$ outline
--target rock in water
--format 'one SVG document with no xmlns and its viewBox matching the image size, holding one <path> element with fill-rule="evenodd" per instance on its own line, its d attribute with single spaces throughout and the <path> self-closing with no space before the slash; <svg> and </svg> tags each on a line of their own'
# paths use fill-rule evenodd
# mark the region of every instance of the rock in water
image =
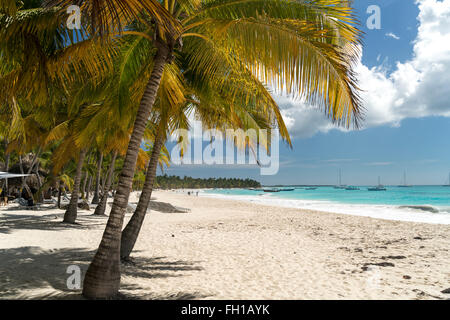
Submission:
<svg viewBox="0 0 450 320">
<path fill-rule="evenodd" d="M 423 211 L 434 213 L 439 213 L 439 210 L 432 206 L 422 205 L 408 205 L 406 206 L 401 206 L 398 208 L 403 209 L 411 209 Z"/>
</svg>

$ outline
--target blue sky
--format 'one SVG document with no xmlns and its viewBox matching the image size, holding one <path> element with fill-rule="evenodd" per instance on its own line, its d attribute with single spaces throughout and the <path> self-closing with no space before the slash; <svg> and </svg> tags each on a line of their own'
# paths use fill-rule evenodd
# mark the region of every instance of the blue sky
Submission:
<svg viewBox="0 0 450 320">
<path fill-rule="evenodd" d="M 251 177 L 265 184 L 336 184 L 339 167 L 342 171 L 342 183 L 360 185 L 376 184 L 378 175 L 384 184 L 400 184 L 405 170 L 410 184 L 445 184 L 450 168 L 450 75 L 450 0 L 377 0 L 356 0 L 354 6 L 365 33 L 363 55 L 358 69 L 360 73 L 360 83 L 365 92 L 363 97 L 367 111 L 364 126 L 360 131 L 346 131 L 332 127 L 329 122 L 319 111 L 282 97 L 277 98 L 293 139 L 293 150 L 283 145 L 280 149 L 280 168 L 278 174 L 271 176 L 260 176 L 257 166 L 172 166 L 165 171 L 169 174 L 186 175 L 197 177 Z M 381 8 L 381 30 L 369 30 L 366 26 L 366 21 L 369 17 L 365 10 L 374 3 Z"/>
</svg>

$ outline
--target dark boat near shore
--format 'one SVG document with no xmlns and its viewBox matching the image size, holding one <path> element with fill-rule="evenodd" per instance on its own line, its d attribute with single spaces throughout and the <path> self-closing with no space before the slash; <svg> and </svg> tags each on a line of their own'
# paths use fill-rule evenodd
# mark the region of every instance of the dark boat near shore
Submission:
<svg viewBox="0 0 450 320">
<path fill-rule="evenodd" d="M 378 177 L 378 186 L 374 187 L 370 187 L 369 186 L 368 191 L 387 191 L 387 189 L 382 185 L 380 181 L 380 177 Z"/>
<path fill-rule="evenodd" d="M 278 189 L 265 189 L 262 191 L 267 192 L 271 192 L 269 193 L 276 192 L 280 192 L 280 190 Z"/>
<path fill-rule="evenodd" d="M 318 188 L 314 187 L 308 187 L 310 188 L 305 188 L 305 190 L 315 190 Z"/>
<path fill-rule="evenodd" d="M 282 189 L 278 191 L 285 191 L 283 192 L 289 191 L 293 191 L 296 189 L 292 188 L 288 188 L 290 189 Z"/>
</svg>

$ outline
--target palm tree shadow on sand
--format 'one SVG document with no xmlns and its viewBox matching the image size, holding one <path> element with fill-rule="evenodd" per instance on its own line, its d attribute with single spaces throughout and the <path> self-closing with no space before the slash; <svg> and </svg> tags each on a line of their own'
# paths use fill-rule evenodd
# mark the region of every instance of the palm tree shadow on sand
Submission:
<svg viewBox="0 0 450 320">
<path fill-rule="evenodd" d="M 82 299 L 81 290 L 68 290 L 66 282 L 68 277 L 67 268 L 71 265 L 78 265 L 81 270 L 82 278 L 85 273 L 89 264 L 95 252 L 84 248 L 73 248 L 49 250 L 45 250 L 39 247 L 19 247 L 21 248 L 0 249 L 0 299 Z M 149 289 L 138 286 L 139 278 L 157 278 L 182 277 L 192 271 L 202 271 L 201 267 L 195 266 L 195 262 L 185 261 L 169 261 L 164 257 L 147 258 L 143 257 L 134 258 L 132 263 L 122 264 L 123 275 L 134 280 L 131 284 L 127 283 L 121 284 L 121 291 L 116 299 L 126 300 L 130 299 L 137 300 L 185 300 L 207 298 L 213 294 L 197 292 L 176 292 L 165 294 L 148 293 Z"/>
<path fill-rule="evenodd" d="M 70 224 L 62 223 L 64 212 L 61 212 L 43 215 L 38 215 L 32 211 L 28 214 L 23 214 L 8 213 L 15 210 L 9 209 L 0 213 L 0 233 L 9 234 L 16 230 L 55 230 L 53 231 L 71 229 L 91 229 L 104 227 L 105 223 L 105 217 L 101 216 L 84 215 L 80 215 L 76 224 Z"/>
</svg>

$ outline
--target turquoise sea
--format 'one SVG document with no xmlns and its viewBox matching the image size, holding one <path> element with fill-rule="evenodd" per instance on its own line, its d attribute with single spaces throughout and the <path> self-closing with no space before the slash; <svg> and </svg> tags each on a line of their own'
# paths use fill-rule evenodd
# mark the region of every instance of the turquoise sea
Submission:
<svg viewBox="0 0 450 320">
<path fill-rule="evenodd" d="M 315 190 L 307 190 L 303 187 L 290 187 L 286 186 L 277 189 L 296 188 L 292 191 L 270 193 L 245 189 L 209 189 L 202 192 L 204 196 L 222 197 L 255 202 L 263 204 L 310 209 L 317 210 L 359 215 L 386 219 L 422 222 L 450 224 L 450 187 L 442 186 L 416 186 L 410 187 L 386 186 L 387 191 L 368 191 L 366 186 L 359 186 L 360 190 L 335 189 L 334 187 L 319 187 Z"/>
</svg>

